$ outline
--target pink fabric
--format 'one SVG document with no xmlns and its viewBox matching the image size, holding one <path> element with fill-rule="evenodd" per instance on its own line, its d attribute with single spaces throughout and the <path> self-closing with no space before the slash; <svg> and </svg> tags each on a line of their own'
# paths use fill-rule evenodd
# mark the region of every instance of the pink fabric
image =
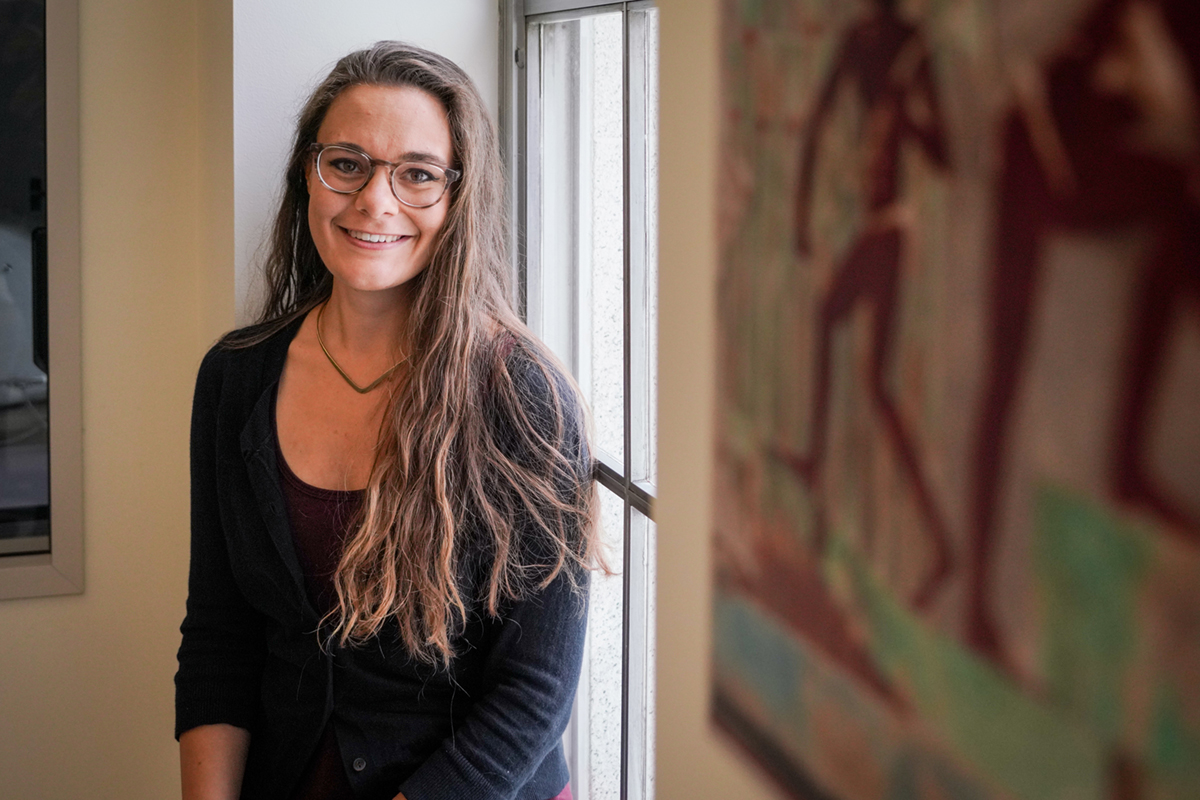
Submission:
<svg viewBox="0 0 1200 800">
<path fill-rule="evenodd" d="M 569 782 L 558 795 L 550 800 L 573 800 L 573 794 L 572 794 Z"/>
</svg>

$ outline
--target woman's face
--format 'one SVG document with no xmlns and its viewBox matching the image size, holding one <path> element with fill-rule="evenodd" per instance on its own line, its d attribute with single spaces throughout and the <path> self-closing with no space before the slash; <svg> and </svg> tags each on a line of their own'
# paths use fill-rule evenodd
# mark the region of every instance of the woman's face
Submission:
<svg viewBox="0 0 1200 800">
<path fill-rule="evenodd" d="M 448 189 L 433 206 L 417 209 L 400 203 L 391 189 L 388 167 L 377 166 L 368 184 L 355 194 L 338 194 L 322 184 L 311 159 L 306 173 L 309 194 L 308 221 L 314 242 L 323 262 L 338 283 L 351 290 L 373 292 L 393 290 L 413 279 L 428 266 L 436 239 L 446 219 L 450 197 Z M 317 134 L 319 144 L 348 144 L 374 158 L 391 162 L 420 161 L 450 168 L 454 162 L 447 114 L 440 101 L 425 91 L 411 87 L 358 85 L 344 90 L 330 106 Z"/>
</svg>

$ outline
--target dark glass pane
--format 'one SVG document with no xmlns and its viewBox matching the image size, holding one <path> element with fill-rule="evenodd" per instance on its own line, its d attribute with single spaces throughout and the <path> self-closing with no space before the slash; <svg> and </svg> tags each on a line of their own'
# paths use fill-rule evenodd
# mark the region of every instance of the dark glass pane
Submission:
<svg viewBox="0 0 1200 800">
<path fill-rule="evenodd" d="M 8 0 L 0 4 L 0 158 L 4 162 L 0 172 L 0 556 L 49 551 L 48 371 L 46 293 L 46 140 L 45 0 Z"/>
</svg>

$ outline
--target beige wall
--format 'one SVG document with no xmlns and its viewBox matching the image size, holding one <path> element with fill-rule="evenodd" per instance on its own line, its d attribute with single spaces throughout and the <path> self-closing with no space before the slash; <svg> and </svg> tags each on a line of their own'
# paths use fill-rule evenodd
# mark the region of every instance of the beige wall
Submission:
<svg viewBox="0 0 1200 800">
<path fill-rule="evenodd" d="M 775 792 L 710 728 L 707 712 L 709 628 L 709 508 L 714 372 L 715 202 L 719 159 L 717 144 L 717 0 L 660 0 L 660 295 L 660 404 L 659 431 L 658 580 L 657 787 L 659 800 L 694 800 L 704 798 L 747 800 L 775 797 Z"/>
<path fill-rule="evenodd" d="M 207 0 L 81 0 L 82 299 L 84 434 L 85 594 L 0 604 L 0 797 L 27 800 L 82 798 L 167 798 L 178 795 L 177 760 L 173 737 L 172 677 L 185 591 L 187 556 L 187 436 L 191 386 L 199 357 L 216 330 L 232 322 L 232 229 L 219 217 L 232 119 L 228 92 L 219 81 L 231 50 L 227 24 L 230 2 L 203 4 Z"/>
</svg>

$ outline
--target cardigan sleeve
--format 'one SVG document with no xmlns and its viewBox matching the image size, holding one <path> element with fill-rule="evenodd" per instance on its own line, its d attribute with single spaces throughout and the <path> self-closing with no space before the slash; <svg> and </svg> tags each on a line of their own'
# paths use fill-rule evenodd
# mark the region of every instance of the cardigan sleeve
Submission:
<svg viewBox="0 0 1200 800">
<path fill-rule="evenodd" d="M 561 574 L 546 589 L 518 604 L 507 613 L 485 663 L 488 677 L 484 695 L 476 702 L 463 724 L 399 788 L 409 800 L 506 800 L 515 796 L 558 743 L 569 719 L 579 674 L 586 626 L 586 602 Z"/>
<path fill-rule="evenodd" d="M 485 688 L 462 724 L 399 788 L 409 800 L 455 800 L 468 797 L 480 800 L 505 800 L 514 797 L 558 744 L 569 719 L 581 665 L 586 626 L 588 571 L 568 563 L 549 585 L 510 605 L 499 621 L 485 660 Z M 580 409 L 567 380 L 551 368 L 548 376 L 540 367 L 521 358 L 509 358 L 508 367 L 528 412 L 548 438 L 561 432 L 560 450 L 569 458 L 572 474 L 559 483 L 565 501 L 580 483 L 590 486 L 592 466 Z M 536 553 L 541 532 L 528 525 L 522 534 L 528 554 Z M 558 402 L 552 402 L 547 377 L 556 382 Z"/>
<path fill-rule="evenodd" d="M 220 513 L 218 497 L 218 454 L 224 432 L 218 429 L 225 378 L 224 363 L 229 354 L 218 346 L 208 353 L 200 368 L 193 402 L 190 450 L 191 478 L 191 548 L 186 615 L 181 627 L 182 642 L 178 652 L 179 667 L 176 676 L 176 738 L 187 729 L 207 724 L 226 723 L 249 729 L 257 713 L 260 680 L 265 650 L 265 638 L 261 616 L 246 600 L 234 579 Z"/>
</svg>

